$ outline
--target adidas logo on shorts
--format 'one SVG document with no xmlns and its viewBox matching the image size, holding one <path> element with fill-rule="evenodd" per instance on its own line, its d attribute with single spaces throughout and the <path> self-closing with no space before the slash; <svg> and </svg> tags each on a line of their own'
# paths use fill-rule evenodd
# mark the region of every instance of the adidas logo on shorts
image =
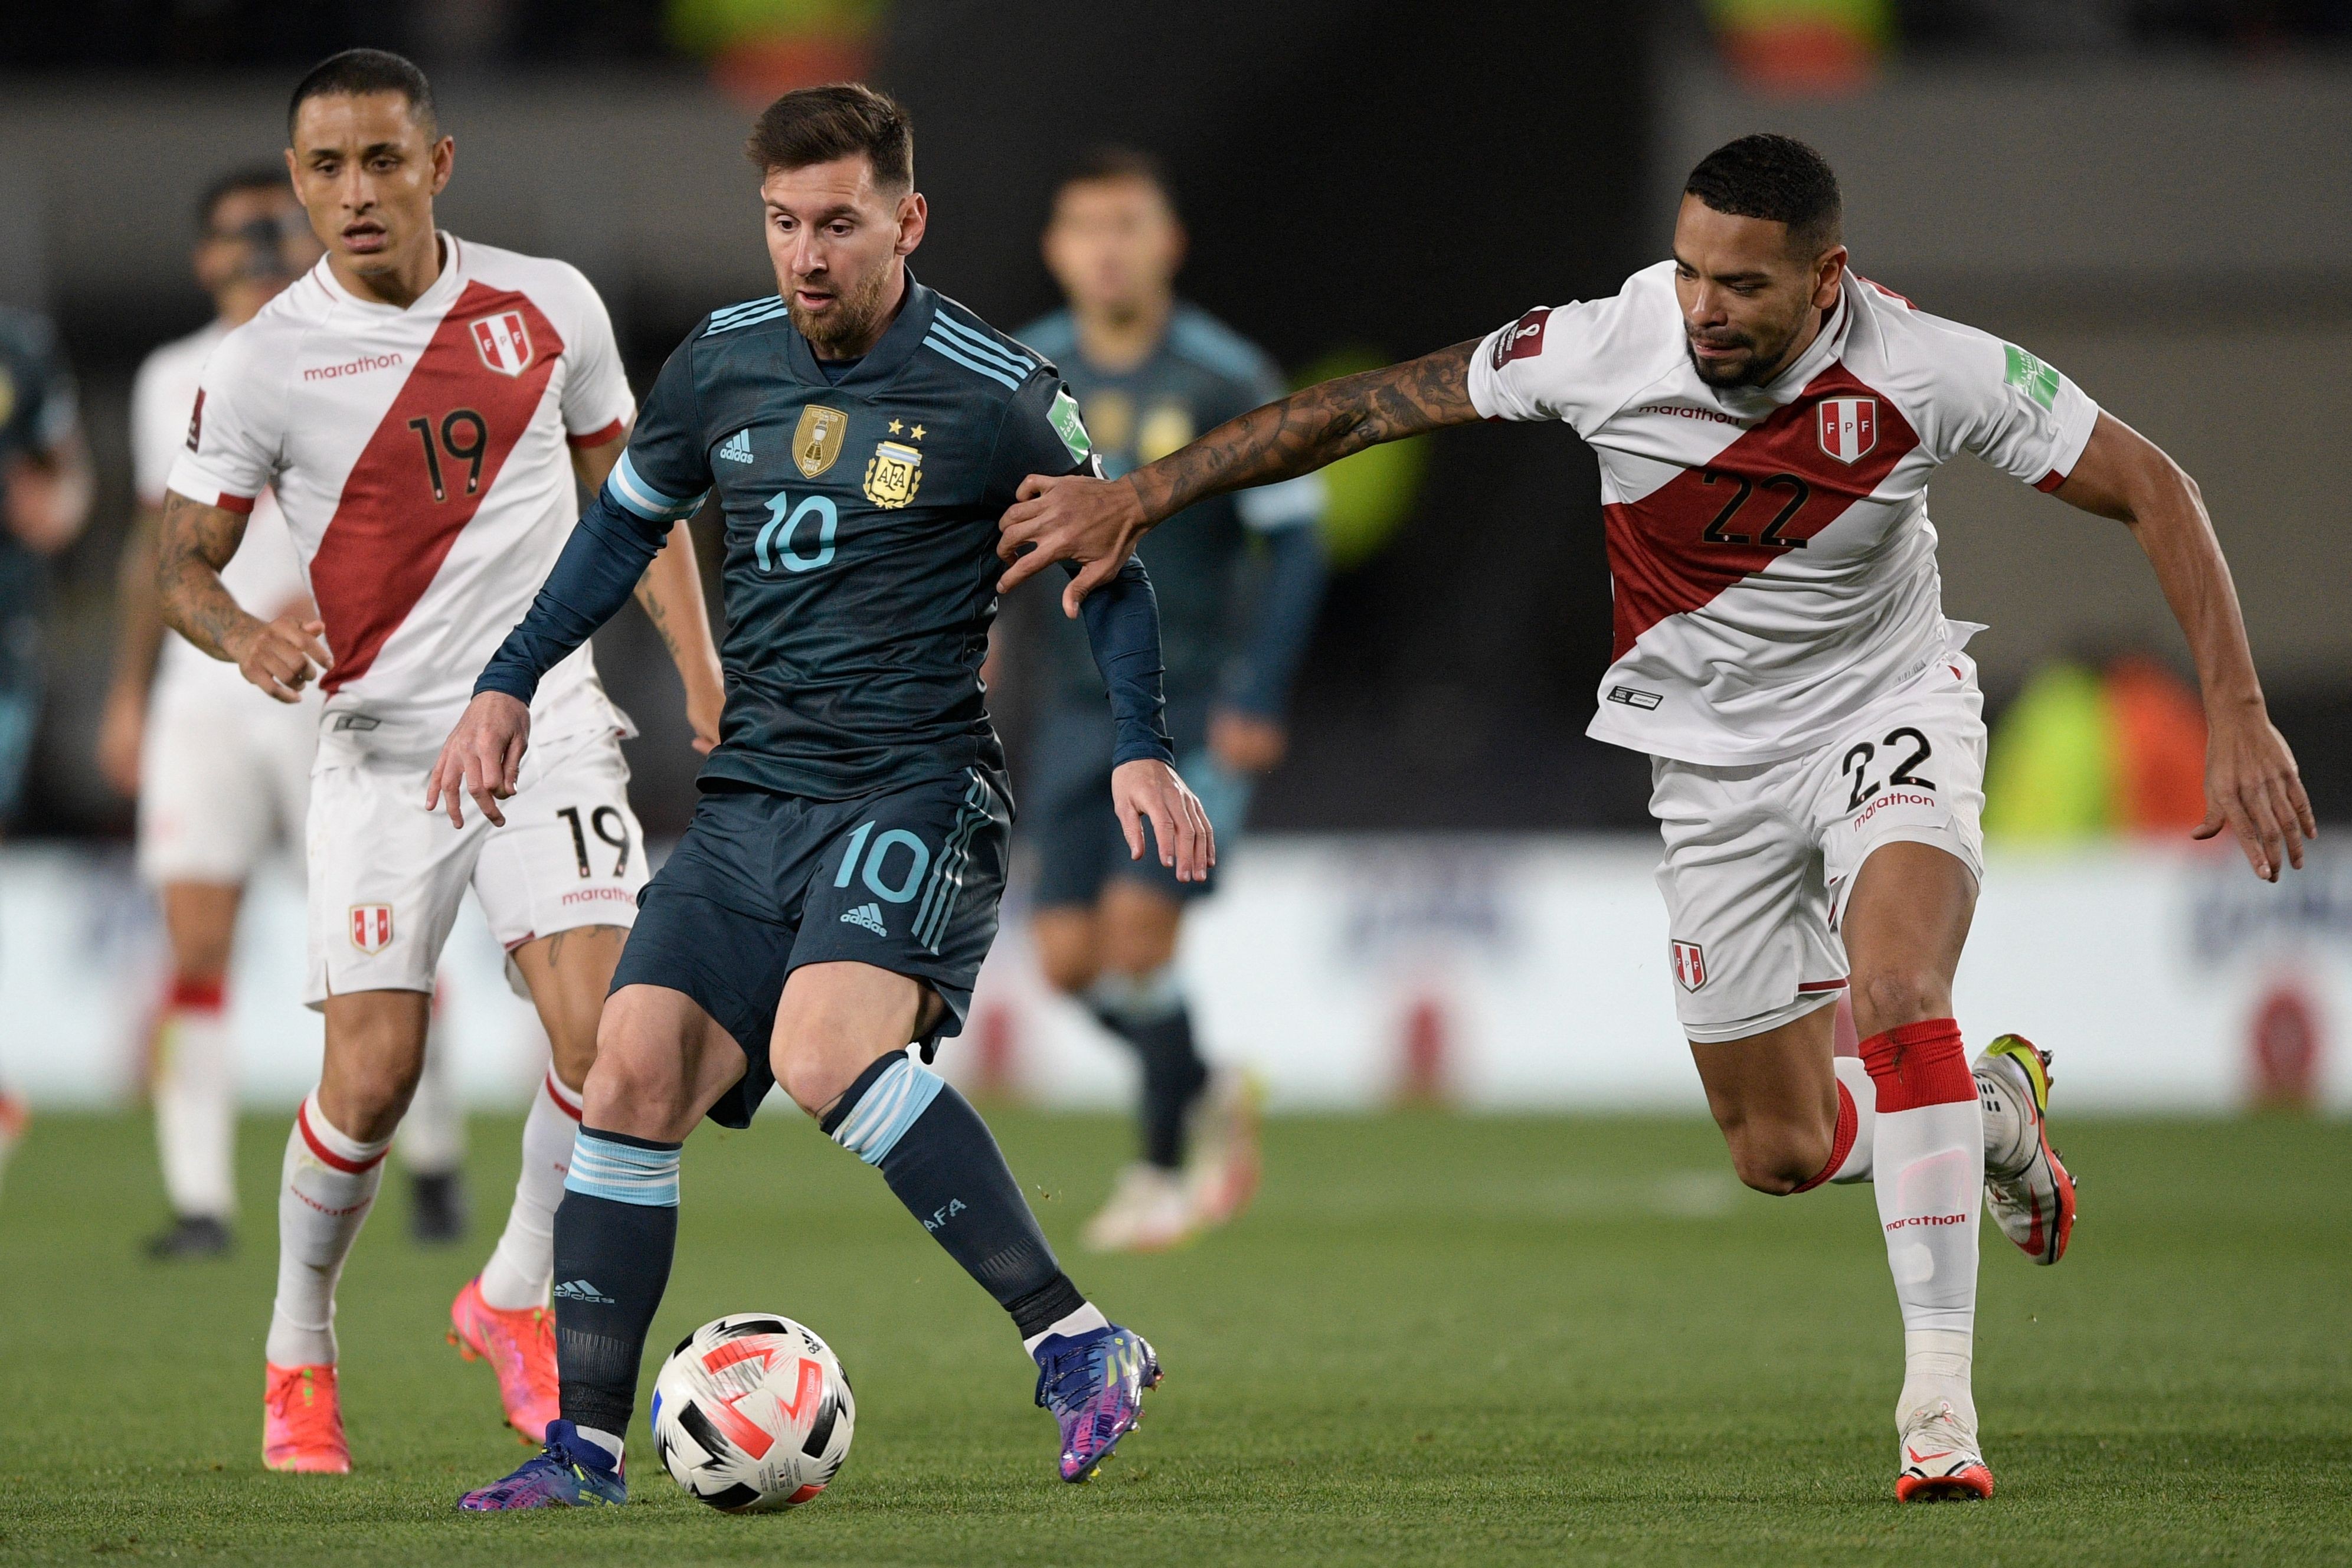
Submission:
<svg viewBox="0 0 2352 1568">
<path fill-rule="evenodd" d="M 560 1283 L 551 1291 L 551 1297 L 600 1304 L 614 1304 L 614 1299 L 603 1293 L 590 1282 L 583 1279 Z"/>
<path fill-rule="evenodd" d="M 750 434 L 747 426 L 729 438 L 721 446 L 717 455 L 719 458 L 746 464 L 753 464 L 754 458 L 749 437 Z"/>
<path fill-rule="evenodd" d="M 877 903 L 870 902 L 844 913 L 841 917 L 842 922 L 857 925 L 877 936 L 887 936 Z"/>
</svg>

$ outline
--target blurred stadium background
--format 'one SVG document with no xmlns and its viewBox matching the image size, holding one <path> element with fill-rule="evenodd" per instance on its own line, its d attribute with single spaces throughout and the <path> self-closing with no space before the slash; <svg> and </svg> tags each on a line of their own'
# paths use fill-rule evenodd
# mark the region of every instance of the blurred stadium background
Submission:
<svg viewBox="0 0 2352 1568">
<path fill-rule="evenodd" d="M 1035 243 L 1055 174 L 1089 144 L 1132 141 L 1168 161 L 1194 241 L 1182 290 L 1273 350 L 1299 379 L 1472 337 L 1532 304 L 1603 293 L 1663 251 L 1681 175 L 1711 145 L 1755 128 L 1807 137 L 1841 170 L 1856 266 L 1922 304 L 2031 346 L 2178 456 L 2202 484 L 2231 555 L 2278 723 L 2296 747 L 2324 824 L 2352 826 L 2352 494 L 2337 469 L 2352 387 L 2352 4 L 2345 0 L 1733 0 L 1430 7 L 1392 0 L 1211 0 L 1154 7 L 976 0 L 93 0 L 11 12 L 0 45 L 0 300 L 48 311 L 70 349 L 102 485 L 89 534 L 56 564 L 48 698 L 25 808 L 0 858 L 0 1076 L 39 1105 L 128 1103 L 163 948 L 150 898 L 130 873 L 130 812 L 92 759 L 113 637 L 111 580 L 131 510 L 125 418 L 139 359 L 208 314 L 186 267 L 194 194 L 215 172 L 277 155 L 289 84 L 320 56 L 361 42 L 408 51 L 432 73 L 459 162 L 442 220 L 458 233 L 576 262 L 610 301 L 639 388 L 696 316 L 770 287 L 740 142 L 751 108 L 788 86 L 863 74 L 909 105 L 934 221 L 919 271 L 997 322 L 1024 321 L 1053 302 Z M 1293 758 L 1259 793 L 1258 830 L 1189 940 L 1212 1054 L 1255 1062 L 1286 1104 L 1360 1105 L 1420 1096 L 1489 1105 L 1696 1107 L 1696 1081 L 1673 1021 L 1642 760 L 1584 739 L 1610 619 L 1593 464 L 1563 433 L 1495 427 L 1370 455 L 1340 472 L 1328 538 L 1338 573 L 1295 701 Z M 2265 889 L 2229 852 L 2192 852 L 2178 821 L 2201 744 L 2178 633 L 2126 535 L 1964 464 L 1937 486 L 1948 612 L 1993 624 L 1975 652 L 1996 714 L 1993 873 L 1961 985 L 1972 1029 L 2026 1028 L 2062 1048 L 2071 1105 L 2225 1112 L 2256 1102 L 2352 1106 L 2352 858 L 2325 840 L 2313 870 Z M 1033 981 L 1014 910 L 955 1067 L 998 1088 L 1110 1103 L 1129 1068 Z M 301 960 L 299 874 L 288 866 L 253 900 L 234 992 L 249 1102 L 290 1104 L 314 1079 L 320 1026 L 294 1002 Z M 598 641 L 604 679 L 646 731 L 631 748 L 639 811 L 656 838 L 684 825 L 694 772 L 668 661 L 634 610 Z M 536 1077 L 530 1024 L 476 923 L 449 955 L 451 1028 L 478 1101 L 516 1103 Z M 1017 747 L 1024 711 L 1016 656 L 1003 714 Z"/>
</svg>

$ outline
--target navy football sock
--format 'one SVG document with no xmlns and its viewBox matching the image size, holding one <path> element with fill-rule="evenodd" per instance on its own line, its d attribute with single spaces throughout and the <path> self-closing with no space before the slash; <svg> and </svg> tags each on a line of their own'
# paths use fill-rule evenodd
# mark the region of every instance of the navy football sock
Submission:
<svg viewBox="0 0 2352 1568">
<path fill-rule="evenodd" d="M 939 1243 L 1012 1315 L 1021 1334 L 1027 1339 L 1086 1303 L 1060 1268 L 996 1143 L 980 1117 L 956 1090 L 902 1051 L 880 1057 L 841 1097 L 820 1124 L 827 1135 L 880 1170 L 887 1185 Z"/>
<path fill-rule="evenodd" d="M 1095 988 L 1090 998 L 1097 1019 L 1137 1051 L 1143 1070 L 1140 1122 L 1144 1159 L 1163 1170 L 1176 1171 L 1183 1163 L 1187 1118 L 1209 1082 L 1209 1069 L 1198 1051 L 1188 1009 L 1170 971 L 1163 969 L 1153 977 L 1108 977 Z"/>
<path fill-rule="evenodd" d="M 676 1241 L 680 1146 L 582 1126 L 579 1131 L 554 1227 L 555 1306 L 561 1416 L 580 1427 L 625 1436 L 631 1419 L 644 1344 L 670 1273 Z"/>
</svg>

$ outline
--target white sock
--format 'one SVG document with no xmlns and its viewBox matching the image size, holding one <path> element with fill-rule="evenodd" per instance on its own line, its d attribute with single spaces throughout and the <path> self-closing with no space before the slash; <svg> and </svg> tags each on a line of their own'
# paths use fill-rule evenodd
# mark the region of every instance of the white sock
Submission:
<svg viewBox="0 0 2352 1568">
<path fill-rule="evenodd" d="M 1854 1109 L 1857 1128 L 1848 1155 L 1827 1177 L 1832 1183 L 1852 1183 L 1871 1180 L 1874 1155 L 1876 1090 L 1862 1060 L 1855 1057 L 1835 1057 L 1832 1061 L 1837 1082 Z"/>
<path fill-rule="evenodd" d="M 597 1428 L 575 1426 L 575 1431 L 580 1437 L 600 1448 L 611 1458 L 616 1469 L 622 1466 L 625 1449 L 624 1437 Z"/>
<path fill-rule="evenodd" d="M 1034 1357 L 1039 1345 L 1047 1339 L 1057 1335 L 1070 1337 L 1109 1326 L 1108 1321 L 1099 1309 L 1088 1302 L 1049 1325 L 1042 1333 L 1024 1338 L 1024 1349 Z"/>
<path fill-rule="evenodd" d="M 335 1288 L 345 1260 L 374 1199 L 390 1139 L 365 1145 L 334 1128 L 320 1111 L 315 1090 L 301 1106 L 288 1142 L 278 1204 L 280 1252 L 279 1277 L 266 1351 L 268 1361 L 280 1366 L 333 1364 L 337 1355 L 333 1325 Z"/>
<path fill-rule="evenodd" d="M 156 1032 L 152 1093 L 159 1155 L 167 1196 L 176 1217 L 226 1220 L 235 1213 L 234 1155 L 236 1103 L 231 1037 L 219 985 L 177 984 Z"/>
<path fill-rule="evenodd" d="M 1972 1334 L 1943 1330 L 1906 1330 L 1906 1377 L 1897 1406 L 1898 1432 L 1912 1413 L 1948 1402 L 1969 1433 L 1977 1431 L 1977 1416 L 1971 1391 Z"/>
<path fill-rule="evenodd" d="M 552 1270 L 552 1226 L 556 1207 L 561 1201 L 582 1112 L 579 1096 L 562 1086 L 551 1069 L 534 1097 L 523 1129 L 521 1170 L 506 1228 L 480 1276 L 482 1295 L 488 1305 L 504 1312 L 539 1306 L 547 1302 Z"/>
<path fill-rule="evenodd" d="M 1978 1096 L 1956 1023 L 1937 1019 L 1905 1026 L 1864 1041 L 1864 1057 L 1877 1090 L 1874 1132 L 1874 1191 L 1906 1336 L 1906 1380 L 1897 1418 L 1935 1397 L 1949 1398 L 1957 1410 L 1973 1420 L 1973 1405 L 1968 1400 L 1966 1345 L 1972 1334 L 1978 1266 L 1978 1218 L 1983 1202 L 1984 1134 Z"/>
<path fill-rule="evenodd" d="M 457 1089 L 454 1054 L 439 1024 L 440 1012 L 437 995 L 431 1014 L 419 1082 L 397 1133 L 402 1165 L 415 1176 L 432 1176 L 454 1173 L 462 1165 L 465 1148 L 464 1109 Z"/>
</svg>

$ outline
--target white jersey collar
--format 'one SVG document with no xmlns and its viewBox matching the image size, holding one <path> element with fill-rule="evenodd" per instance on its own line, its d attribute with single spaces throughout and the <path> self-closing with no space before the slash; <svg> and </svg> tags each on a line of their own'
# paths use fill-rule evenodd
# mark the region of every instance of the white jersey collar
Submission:
<svg viewBox="0 0 2352 1568">
<path fill-rule="evenodd" d="M 436 231 L 440 245 L 442 264 L 436 281 L 406 308 L 364 298 L 351 292 L 336 277 L 325 256 L 317 263 L 312 274 L 334 304 L 379 319 L 397 319 L 415 314 L 430 316 L 443 312 L 463 288 L 463 249 L 458 238 L 446 231 Z"/>
</svg>

